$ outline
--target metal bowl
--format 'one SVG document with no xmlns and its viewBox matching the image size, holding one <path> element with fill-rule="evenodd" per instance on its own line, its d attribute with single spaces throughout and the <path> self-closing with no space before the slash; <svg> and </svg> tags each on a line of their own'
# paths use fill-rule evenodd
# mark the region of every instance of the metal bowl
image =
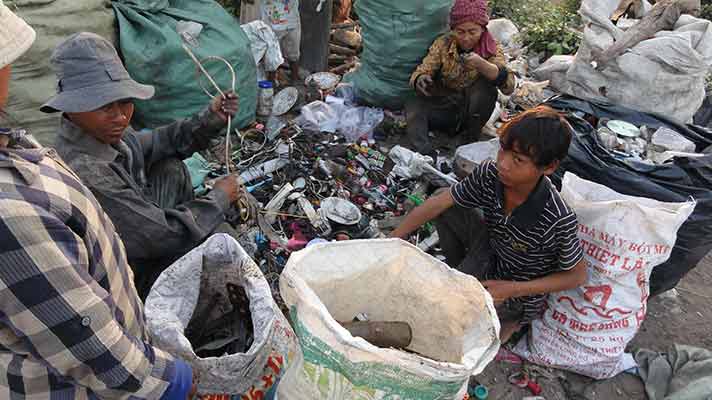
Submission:
<svg viewBox="0 0 712 400">
<path fill-rule="evenodd" d="M 347 200 L 335 197 L 330 197 L 321 201 L 321 206 L 319 210 L 321 216 L 324 218 L 339 224 L 348 226 L 357 224 L 360 220 L 362 216 L 361 212 L 357 206 L 351 202 Z"/>
<path fill-rule="evenodd" d="M 272 115 L 276 116 L 280 116 L 285 114 L 293 108 L 297 101 L 299 97 L 299 93 L 297 89 L 293 87 L 287 87 L 275 95 L 273 102 Z"/>
<path fill-rule="evenodd" d="M 632 124 L 624 121 L 618 120 L 612 120 L 607 123 L 607 127 L 617 135 L 620 137 L 631 138 L 636 138 L 640 136 L 641 132 L 639 128 Z"/>
<path fill-rule="evenodd" d="M 304 84 L 308 87 L 314 84 L 318 89 L 323 91 L 335 89 L 341 80 L 340 76 L 336 74 L 328 72 L 318 72 L 307 77 Z"/>
</svg>

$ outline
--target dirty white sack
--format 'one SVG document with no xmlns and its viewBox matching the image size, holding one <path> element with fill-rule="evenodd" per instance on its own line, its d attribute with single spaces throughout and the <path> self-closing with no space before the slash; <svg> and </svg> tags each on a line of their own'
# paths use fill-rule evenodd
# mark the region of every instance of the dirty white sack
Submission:
<svg viewBox="0 0 712 400">
<path fill-rule="evenodd" d="M 568 370 L 597 379 L 612 378 L 627 368 L 624 352 L 627 345 L 637 333 L 646 315 L 650 275 L 654 267 L 663 263 L 669 258 L 676 241 L 678 230 L 694 210 L 696 202 L 666 203 L 646 198 L 622 195 L 602 185 L 584 180 L 568 172 L 563 179 L 562 197 L 576 212 L 579 224 L 579 238 L 583 247 L 589 276 L 585 285 L 579 288 L 548 295 L 546 310 L 542 318 L 533 322 L 529 334 L 518 343 L 514 351 L 531 362 Z"/>
<path fill-rule="evenodd" d="M 291 312 L 291 319 L 304 354 L 285 375 L 278 388 L 278 399 L 283 400 L 330 400 L 383 399 L 462 400 L 470 375 L 480 373 L 494 357 L 499 347 L 499 324 L 491 297 L 475 278 L 458 272 L 406 242 L 398 239 L 352 241 L 317 244 L 292 254 L 280 279 L 280 292 Z M 354 337 L 336 321 L 351 321 L 363 312 L 373 321 L 401 321 L 410 324 L 414 338 L 407 351 L 375 347 L 361 338 Z"/>
<path fill-rule="evenodd" d="M 156 345 L 160 348 L 186 361 L 200 374 L 199 394 L 225 394 L 240 395 L 250 393 L 266 393 L 298 355 L 299 350 L 294 332 L 273 299 L 270 287 L 259 268 L 234 239 L 226 234 L 218 234 L 211 237 L 202 245 L 196 248 L 167 268 L 156 281 L 145 302 L 145 313 L 147 325 Z M 226 283 L 234 283 L 244 288 L 250 303 L 249 307 L 254 329 L 254 340 L 247 352 L 227 355 L 221 357 L 201 358 L 195 354 L 193 347 L 185 335 L 185 331 L 196 310 L 203 310 L 213 316 L 212 309 L 219 308 L 212 304 L 214 296 L 219 293 L 220 298 L 227 298 Z M 206 324 L 210 321 L 198 321 Z"/>
<path fill-rule="evenodd" d="M 694 115 L 703 103 L 705 92 L 704 80 L 712 64 L 712 22 L 687 15 L 681 16 L 673 30 L 659 32 L 653 38 L 643 41 L 610 63 L 605 71 L 596 71 L 592 65 L 592 49 L 605 50 L 621 37 L 623 30 L 617 27 L 609 19 L 619 4 L 619 0 L 583 0 L 580 12 L 585 26 L 583 42 L 567 75 L 569 93 L 576 96 L 623 105 L 637 110 L 662 114 L 683 122 L 691 122 Z"/>
<path fill-rule="evenodd" d="M 533 72 L 533 76 L 540 81 L 550 81 L 550 87 L 560 92 L 567 92 L 568 90 L 567 72 L 573 64 L 575 60 L 575 56 L 567 55 L 557 55 L 551 57 L 535 70 Z"/>
</svg>

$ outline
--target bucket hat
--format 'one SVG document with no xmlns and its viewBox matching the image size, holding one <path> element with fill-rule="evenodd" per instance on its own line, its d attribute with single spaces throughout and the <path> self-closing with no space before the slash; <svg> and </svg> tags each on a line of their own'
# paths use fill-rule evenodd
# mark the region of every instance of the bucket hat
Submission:
<svg viewBox="0 0 712 400">
<path fill-rule="evenodd" d="M 102 37 L 92 33 L 82 32 L 73 35 L 58 45 L 51 56 L 50 63 L 57 76 L 57 94 L 39 109 L 45 113 L 60 112 L 86 112 L 95 110 L 115 101 L 129 99 L 137 99 L 144 100 L 152 98 L 155 91 L 153 86 L 140 84 L 132 79 L 120 59 L 116 50 L 110 42 Z"/>
</svg>

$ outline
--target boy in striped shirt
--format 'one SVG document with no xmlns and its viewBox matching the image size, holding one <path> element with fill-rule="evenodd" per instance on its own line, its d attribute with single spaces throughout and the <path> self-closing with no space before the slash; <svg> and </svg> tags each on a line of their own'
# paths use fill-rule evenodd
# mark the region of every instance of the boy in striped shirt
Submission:
<svg viewBox="0 0 712 400">
<path fill-rule="evenodd" d="M 587 274 L 582 251 L 577 235 L 577 218 L 572 209 L 568 207 L 548 178 L 558 167 L 562 159 L 567 155 L 572 133 L 571 127 L 561 115 L 549 107 L 542 106 L 521 114 L 503 127 L 499 133 L 501 145 L 496 162 L 484 162 L 467 178 L 451 188 L 438 193 L 412 212 L 401 225 L 392 233 L 393 237 L 405 238 L 428 221 L 435 220 L 443 249 L 449 265 L 480 279 L 494 299 L 502 325 L 500 337 L 502 343 L 542 313 L 546 294 L 576 288 L 585 282 Z"/>
</svg>

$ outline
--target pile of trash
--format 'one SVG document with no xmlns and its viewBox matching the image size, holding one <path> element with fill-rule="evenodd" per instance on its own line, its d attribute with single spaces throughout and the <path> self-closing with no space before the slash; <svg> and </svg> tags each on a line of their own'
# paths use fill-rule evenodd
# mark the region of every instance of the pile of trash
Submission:
<svg viewBox="0 0 712 400">
<path fill-rule="evenodd" d="M 195 180 L 194 187 L 209 189 L 211 178 L 220 176 L 229 171 L 239 171 L 241 180 L 259 211 L 254 216 L 244 215 L 239 227 L 239 242 L 264 273 L 278 299 L 278 279 L 291 253 L 321 242 L 382 238 L 398 226 L 408 212 L 425 201 L 427 195 L 438 186 L 457 182 L 450 170 L 445 167 L 446 174 L 434 166 L 434 160 L 399 146 L 389 145 L 375 139 L 384 136 L 383 130 L 394 122 L 380 109 L 357 106 L 353 102 L 351 86 L 338 83 L 338 76 L 326 72 L 307 77 L 307 85 L 317 89 L 319 99 L 303 106 L 298 114 L 294 109 L 298 99 L 289 87 L 275 94 L 272 114 L 264 124 L 255 124 L 250 128 L 232 135 L 229 143 L 222 142 L 201 156 L 197 155 L 187 162 Z M 437 244 L 437 235 L 429 224 L 414 236 L 414 243 L 426 251 Z"/>
<path fill-rule="evenodd" d="M 696 152 L 696 144 L 679 133 L 667 127 L 661 127 L 655 130 L 644 125 L 639 127 L 626 121 L 618 120 L 610 120 L 603 118 L 598 121 L 597 135 L 602 145 L 617 157 L 630 158 L 653 165 L 666 163 L 676 157 L 680 158 L 703 157 L 707 154 L 712 153 L 712 147 L 705 149 L 703 153 Z"/>
</svg>

